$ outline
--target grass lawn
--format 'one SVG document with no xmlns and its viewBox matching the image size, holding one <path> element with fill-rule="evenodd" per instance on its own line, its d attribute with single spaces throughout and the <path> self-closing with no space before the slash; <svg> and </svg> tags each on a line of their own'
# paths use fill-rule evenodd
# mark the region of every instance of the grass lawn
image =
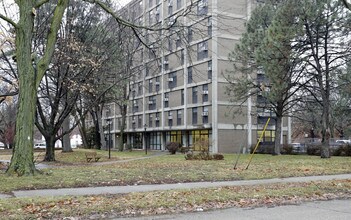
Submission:
<svg viewBox="0 0 351 220">
<path fill-rule="evenodd" d="M 92 186 L 117 185 L 126 185 L 168 183 L 203 181 L 216 181 L 291 177 L 292 176 L 303 176 L 333 174 L 347 173 L 351 173 L 351 157 L 333 157 L 329 159 L 322 159 L 316 156 L 296 155 L 284 155 L 280 156 L 262 155 L 255 155 L 251 164 L 248 170 L 245 169 L 249 159 L 249 155 L 244 155 L 240 157 L 238 169 L 234 170 L 233 165 L 237 155 L 225 155 L 225 160 L 219 161 L 186 161 L 183 154 L 171 155 L 165 155 L 145 159 L 126 162 L 117 162 L 112 164 L 96 163 L 87 163 L 85 160 L 84 151 L 76 151 L 71 153 L 65 153 L 57 156 L 60 165 L 63 164 L 67 166 L 58 166 L 42 170 L 48 175 L 39 175 L 32 177 L 8 177 L 3 170 L 0 174 L 0 192 L 8 192 L 18 189 L 29 189 L 52 188 Z M 118 160 L 121 158 L 132 158 L 145 156 L 143 152 L 138 151 L 136 152 L 113 152 L 113 160 Z M 108 161 L 106 151 L 99 151 L 98 154 L 104 154 L 102 161 Z"/>
<path fill-rule="evenodd" d="M 351 157 L 333 157 L 329 159 L 322 159 L 316 156 L 294 155 L 273 156 L 269 155 L 255 155 L 249 169 L 245 169 L 249 160 L 249 155 L 241 155 L 236 171 L 233 168 L 237 155 L 225 155 L 225 160 L 219 161 L 186 161 L 183 154 L 171 155 L 164 155 L 132 161 L 120 161 L 126 159 L 145 157 L 144 151 L 126 152 L 112 152 L 112 158 L 108 160 L 106 151 L 97 151 L 103 158 L 97 163 L 87 163 L 84 154 L 85 150 L 76 150 L 71 153 L 56 153 L 57 162 L 49 164 L 53 167 L 43 170 L 45 174 L 32 177 L 20 177 L 7 176 L 3 170 L 0 174 L 0 191 L 6 193 L 18 189 L 33 189 L 90 186 L 166 183 L 188 182 L 195 181 L 212 181 L 271 178 L 347 173 L 351 173 Z M 331 181 L 300 183 L 260 185 L 256 186 L 221 187 L 202 189 L 158 191 L 141 193 L 133 193 L 122 195 L 112 195 L 34 198 L 18 198 L 0 199 L 0 219 L 46 219 L 70 217 L 77 219 L 101 219 L 128 216 L 159 214 L 195 211 L 199 209 L 204 210 L 232 207 L 253 207 L 265 205 L 271 206 L 285 204 L 294 204 L 304 201 L 320 200 L 338 198 L 351 198 L 351 180 Z M 41 153 L 36 153 L 38 159 L 42 157 Z M 104 161 L 115 161 L 115 163 L 104 163 Z M 1 157 L 10 157 L 10 155 L 2 155 Z"/>
</svg>

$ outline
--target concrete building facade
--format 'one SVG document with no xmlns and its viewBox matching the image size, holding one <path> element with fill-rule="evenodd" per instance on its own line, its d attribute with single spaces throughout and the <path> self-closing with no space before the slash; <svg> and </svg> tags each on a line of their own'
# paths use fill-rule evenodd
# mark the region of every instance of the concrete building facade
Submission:
<svg viewBox="0 0 351 220">
<path fill-rule="evenodd" d="M 167 142 L 178 142 L 185 146 L 191 146 L 198 142 L 207 143 L 211 152 L 236 153 L 243 147 L 242 151 L 247 152 L 252 145 L 256 143 L 259 136 L 268 117 L 275 117 L 271 113 L 256 107 L 257 101 L 253 98 L 244 103 L 230 102 L 226 92 L 227 83 L 223 76 L 231 66 L 228 60 L 228 55 L 233 49 L 245 28 L 244 25 L 258 1 L 252 0 L 134 0 L 123 8 L 121 12 L 126 18 L 141 25 L 153 27 L 155 30 L 143 30 L 143 35 L 146 45 L 141 45 L 135 56 L 130 70 L 136 73 L 131 83 L 124 141 L 129 147 L 142 149 L 146 147 L 153 150 L 164 150 Z M 106 108 L 109 113 L 102 115 L 106 124 L 107 119 L 111 121 L 112 145 L 116 146 L 120 137 L 121 115 L 118 107 L 114 104 L 110 104 Z M 274 124 L 272 119 L 263 141 L 268 144 L 274 142 Z M 283 120 L 283 143 L 290 142 L 289 120 Z M 241 114 L 235 114 L 233 110 L 241 108 Z"/>
</svg>

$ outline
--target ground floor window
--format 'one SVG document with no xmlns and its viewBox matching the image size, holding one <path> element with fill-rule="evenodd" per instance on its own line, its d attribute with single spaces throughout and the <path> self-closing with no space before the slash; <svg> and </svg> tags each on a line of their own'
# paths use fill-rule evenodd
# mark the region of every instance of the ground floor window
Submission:
<svg viewBox="0 0 351 220">
<path fill-rule="evenodd" d="M 147 138 L 147 144 L 149 149 L 154 150 L 161 150 L 162 142 L 162 133 L 160 132 L 150 132 L 152 133 L 148 133 L 150 134 L 146 136 Z"/>
<path fill-rule="evenodd" d="M 194 130 L 189 132 L 189 139 L 188 137 L 189 142 L 189 146 L 191 146 L 195 149 L 193 150 L 201 150 L 200 148 L 204 147 L 208 149 L 206 150 L 210 150 L 211 142 L 211 130 Z"/>
<path fill-rule="evenodd" d="M 143 147 L 142 143 L 143 141 L 142 133 L 131 133 L 129 136 L 129 143 L 132 149 L 133 148 L 138 149 L 142 149 Z"/>
<path fill-rule="evenodd" d="M 275 131 L 273 130 L 266 130 L 262 138 L 261 142 L 264 143 L 273 143 L 275 140 Z M 258 130 L 257 133 L 257 142 L 261 136 L 263 132 L 263 130 Z"/>
<path fill-rule="evenodd" d="M 166 143 L 171 142 L 176 142 L 181 144 L 184 145 L 182 135 L 183 137 L 184 133 L 183 131 L 168 131 L 170 132 L 166 132 Z"/>
</svg>

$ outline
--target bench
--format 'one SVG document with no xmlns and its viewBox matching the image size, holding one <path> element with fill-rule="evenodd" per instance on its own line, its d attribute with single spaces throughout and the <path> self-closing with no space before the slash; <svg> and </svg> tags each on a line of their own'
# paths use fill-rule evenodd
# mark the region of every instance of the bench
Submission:
<svg viewBox="0 0 351 220">
<path fill-rule="evenodd" d="M 98 162 L 101 157 L 99 155 L 98 156 L 96 152 L 86 152 L 85 154 L 87 162 L 89 162 L 93 160 L 93 161 Z"/>
</svg>

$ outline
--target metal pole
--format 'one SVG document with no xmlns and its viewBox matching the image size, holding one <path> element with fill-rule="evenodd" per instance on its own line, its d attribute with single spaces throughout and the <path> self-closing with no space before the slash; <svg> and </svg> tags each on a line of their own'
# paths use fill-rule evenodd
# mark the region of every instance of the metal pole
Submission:
<svg viewBox="0 0 351 220">
<path fill-rule="evenodd" d="M 109 136 L 108 151 L 108 157 L 110 160 L 111 156 L 111 121 L 109 121 Z"/>
<path fill-rule="evenodd" d="M 147 156 L 147 147 L 146 134 L 146 125 L 144 128 L 144 138 L 145 144 L 144 142 L 145 148 L 145 153 Z"/>
<path fill-rule="evenodd" d="M 248 164 L 246 168 L 246 170 L 247 170 L 250 164 L 254 154 L 255 154 L 256 149 L 258 148 L 259 144 L 261 141 L 265 132 L 267 127 L 270 120 L 270 119 L 269 117 L 264 127 L 262 134 L 261 134 L 259 139 L 252 153 Z"/>
</svg>

